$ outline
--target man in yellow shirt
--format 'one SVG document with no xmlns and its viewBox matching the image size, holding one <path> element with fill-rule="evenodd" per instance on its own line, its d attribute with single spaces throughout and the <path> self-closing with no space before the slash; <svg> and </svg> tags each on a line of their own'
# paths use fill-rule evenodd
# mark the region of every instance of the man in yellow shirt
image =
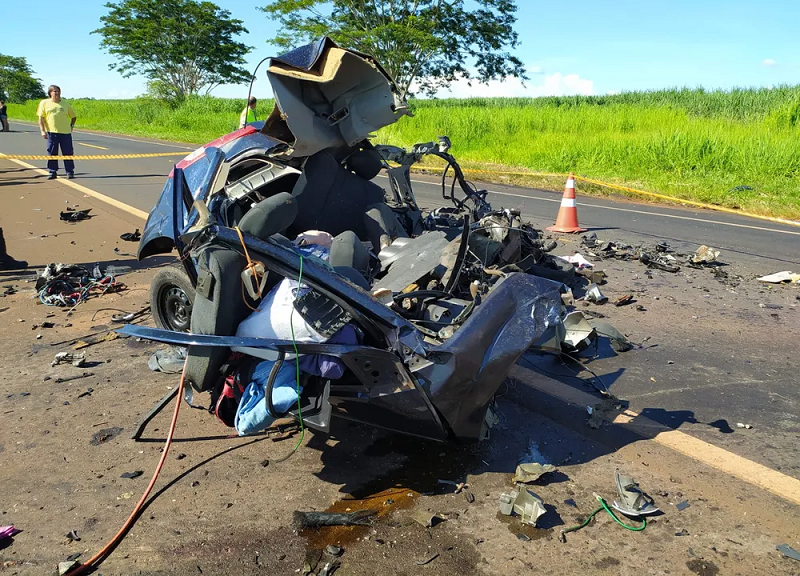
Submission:
<svg viewBox="0 0 800 576">
<path fill-rule="evenodd" d="M 256 115 L 257 97 L 251 96 L 248 101 L 248 105 L 244 108 L 240 116 L 239 128 L 243 128 L 246 125 L 257 120 Z"/>
<path fill-rule="evenodd" d="M 55 85 L 51 85 L 47 88 L 50 98 L 40 101 L 37 111 L 38 121 L 42 137 L 47 141 L 47 154 L 51 156 L 57 156 L 59 147 L 63 156 L 73 156 L 72 130 L 76 121 L 76 115 L 72 106 L 61 99 L 61 88 Z M 48 179 L 55 179 L 58 169 L 58 160 L 48 160 L 47 167 L 50 173 Z M 64 160 L 64 167 L 69 179 L 74 179 L 74 160 Z"/>
</svg>

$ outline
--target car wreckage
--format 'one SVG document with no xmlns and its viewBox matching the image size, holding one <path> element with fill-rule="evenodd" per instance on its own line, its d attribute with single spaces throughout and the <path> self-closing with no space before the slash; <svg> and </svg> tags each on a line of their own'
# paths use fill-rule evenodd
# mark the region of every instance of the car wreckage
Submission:
<svg viewBox="0 0 800 576">
<path fill-rule="evenodd" d="M 547 342 L 563 327 L 562 280 L 573 272 L 572 265 L 547 254 L 555 246 L 512 210 L 493 210 L 484 191 L 466 180 L 445 137 L 407 149 L 370 143 L 369 134 L 409 114 L 408 103 L 376 59 L 323 39 L 270 60 L 267 72 L 276 104 L 266 121 L 253 123 L 197 149 L 175 165 L 143 230 L 138 259 L 178 251 L 183 269 L 165 268 L 156 275 L 151 286 L 151 307 L 157 328 L 127 324 L 121 332 L 189 349 L 183 374 L 194 391 L 211 393 L 211 411 L 243 435 L 263 430 L 279 417 L 294 417 L 313 429 L 328 431 L 333 416 L 437 441 L 478 439 L 485 434 L 495 393 L 513 365 L 533 345 Z M 449 205 L 429 212 L 418 207 L 411 185 L 410 166 L 431 154 L 445 161 L 441 194 Z M 388 191 L 372 181 L 381 171 L 388 177 Z"/>
</svg>

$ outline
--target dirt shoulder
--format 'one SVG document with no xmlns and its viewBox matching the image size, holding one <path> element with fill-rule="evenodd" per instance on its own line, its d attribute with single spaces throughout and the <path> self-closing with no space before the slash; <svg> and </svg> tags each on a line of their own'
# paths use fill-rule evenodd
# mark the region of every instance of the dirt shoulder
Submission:
<svg viewBox="0 0 800 576">
<path fill-rule="evenodd" d="M 102 574 L 296 574 L 307 562 L 321 567 L 335 558 L 317 551 L 332 543 L 344 547 L 339 574 L 508 574 L 531 570 L 554 574 L 594 573 L 605 574 L 795 574 L 798 566 L 774 550 L 783 541 L 798 548 L 799 508 L 649 441 L 632 439 L 615 446 L 606 427 L 591 432 L 580 415 L 569 412 L 572 425 L 556 422 L 535 391 L 512 379 L 499 397 L 499 419 L 487 443 L 467 446 L 438 445 L 336 421 L 331 436 L 306 432 L 301 448 L 284 463 L 276 463 L 299 439 L 295 433 L 239 439 L 207 412 L 182 406 L 175 441 L 154 492 L 138 523 L 101 568 Z M 11 254 L 38 269 L 51 262 L 131 266 L 119 279 L 128 289 L 88 299 L 71 314 L 36 302 L 31 273 L 1 273 L 0 286 L 15 285 L 16 293 L 0 298 L 0 364 L 5 367 L 0 382 L 0 480 L 4 487 L 0 524 L 13 524 L 23 531 L 0 549 L 0 572 L 19 575 L 51 573 L 58 562 L 79 551 L 86 560 L 118 530 L 143 491 L 158 460 L 170 415 L 167 409 L 150 426 L 141 443 L 127 438 L 139 419 L 177 382 L 177 377 L 150 372 L 145 365 L 156 344 L 121 338 L 85 347 L 89 367 L 50 366 L 54 353 L 75 348 L 63 342 L 113 328 L 110 307 L 134 312 L 148 305 L 148 285 L 155 268 L 140 268 L 134 259 L 113 250 L 135 253 L 135 245 L 118 238 L 141 223 L 67 187 L 6 163 L 0 164 L 0 188 L 4 209 L 0 219 Z M 743 318 L 738 315 L 779 292 L 755 293 L 736 301 L 706 299 L 693 285 L 708 278 L 690 275 L 649 278 L 636 299 L 646 303 L 646 313 L 632 307 L 605 309 L 618 329 L 659 346 L 593 362 L 601 375 L 619 369 L 670 382 L 664 391 L 697 383 L 687 376 L 706 356 L 730 354 L 759 334 L 753 355 L 777 346 L 793 323 L 786 302 L 779 323 L 763 307 Z M 640 532 L 625 531 L 602 512 L 588 527 L 559 542 L 559 530 L 577 523 L 596 507 L 595 492 L 613 500 L 613 475 L 617 468 L 635 477 L 665 511 Z M 497 516 L 499 494 L 509 490 L 517 461 L 543 458 L 560 468 L 531 487 L 548 505 L 537 530 Z M 372 527 L 297 533 L 290 527 L 293 511 L 374 509 L 378 519 Z M 728 310 L 726 327 L 714 330 L 717 340 L 693 360 L 681 340 L 707 338 L 692 317 L 703 307 Z M 634 289 L 644 271 L 627 263 L 613 263 L 608 296 Z M 77 204 L 97 215 L 89 220 L 70 225 L 57 220 L 60 209 Z M 420 510 L 443 515 L 447 521 L 427 528 L 412 518 Z M 619 396 L 639 389 L 636 380 L 618 379 L 611 387 Z M 778 369 L 780 378 L 796 369 L 788 359 Z M 470 485 L 460 494 L 439 479 Z M 686 360 L 685 372 L 662 376 Z M 737 431 L 731 449 L 749 440 Z M 647 402 L 651 408 L 669 406 L 661 399 Z M 722 433 L 703 423 L 702 434 Z M 690 507 L 678 512 L 674 504 L 687 500 Z M 131 479 L 120 476 L 138 470 L 143 474 Z M 763 435 L 773 427 L 765 419 Z M 81 540 L 66 537 L 73 530 Z M 753 442 L 752 452 L 765 441 Z"/>
</svg>

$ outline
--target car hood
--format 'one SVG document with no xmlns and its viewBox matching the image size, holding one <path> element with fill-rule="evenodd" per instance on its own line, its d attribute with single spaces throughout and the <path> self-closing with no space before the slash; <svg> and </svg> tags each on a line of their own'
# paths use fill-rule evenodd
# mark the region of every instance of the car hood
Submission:
<svg viewBox="0 0 800 576">
<path fill-rule="evenodd" d="M 324 38 L 271 59 L 267 72 L 275 100 L 275 107 L 262 128 L 262 132 L 289 145 L 291 156 L 305 157 L 327 148 L 356 144 L 378 129 L 393 123 L 408 112 L 408 106 L 392 78 L 372 56 L 340 47 L 330 38 Z"/>
</svg>

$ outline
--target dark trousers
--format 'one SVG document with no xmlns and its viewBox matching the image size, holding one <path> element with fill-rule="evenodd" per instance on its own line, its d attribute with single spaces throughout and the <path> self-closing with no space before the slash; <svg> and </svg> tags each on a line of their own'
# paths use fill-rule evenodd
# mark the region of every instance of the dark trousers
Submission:
<svg viewBox="0 0 800 576">
<path fill-rule="evenodd" d="M 68 156 L 73 156 L 72 134 L 47 133 L 47 154 L 51 156 L 56 156 L 60 146 L 61 155 Z M 58 160 L 48 160 L 47 167 L 50 172 L 54 173 L 58 171 Z M 64 160 L 64 167 L 66 172 L 70 173 L 74 172 L 74 161 L 70 160 Z"/>
</svg>

